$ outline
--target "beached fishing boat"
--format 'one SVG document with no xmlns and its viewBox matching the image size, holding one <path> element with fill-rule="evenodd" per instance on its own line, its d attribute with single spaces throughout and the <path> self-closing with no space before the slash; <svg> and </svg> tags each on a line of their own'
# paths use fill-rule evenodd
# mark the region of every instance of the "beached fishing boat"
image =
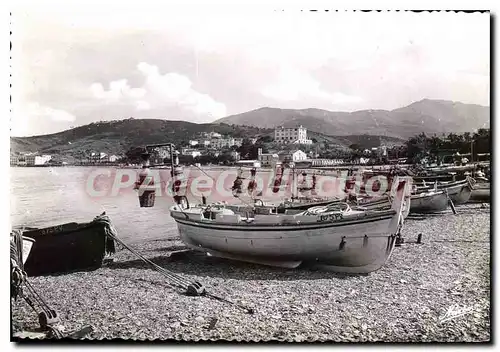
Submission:
<svg viewBox="0 0 500 352">
<path fill-rule="evenodd" d="M 452 200 L 454 204 L 463 204 L 467 202 L 471 196 L 473 188 L 470 178 L 466 178 L 465 180 L 452 182 L 441 182 L 436 185 L 417 186 L 417 193 L 428 192 L 437 186 L 437 190 L 446 190 L 450 199 Z"/>
<path fill-rule="evenodd" d="M 473 185 L 473 187 L 469 201 L 472 202 L 489 202 L 490 200 L 490 182 L 478 182 Z"/>
<path fill-rule="evenodd" d="M 361 197 L 357 199 L 355 203 L 351 202 L 351 206 L 355 206 L 361 209 L 372 210 L 382 209 L 386 208 L 390 208 L 392 204 L 391 198 L 387 195 L 385 196 L 381 196 L 376 198 L 370 197 L 371 198 L 365 197 Z"/>
<path fill-rule="evenodd" d="M 420 184 L 424 182 L 428 183 L 432 183 L 436 181 L 441 182 L 445 182 L 456 181 L 457 175 L 454 173 L 448 173 L 450 174 L 438 175 L 417 176 L 413 176 L 414 182 L 416 184 Z"/>
<path fill-rule="evenodd" d="M 470 172 L 474 170 L 476 166 L 473 164 L 468 164 L 466 165 L 461 165 L 455 166 L 455 165 L 436 167 L 432 167 L 426 168 L 426 171 L 435 174 L 447 174 L 451 172 L 462 173 L 469 171 Z"/>
<path fill-rule="evenodd" d="M 447 209 L 449 201 L 446 192 L 443 190 L 434 190 L 432 191 L 424 192 L 412 195 L 411 200 L 410 213 L 430 213 L 443 211 Z"/>
<path fill-rule="evenodd" d="M 30 276 L 35 276 L 69 272 L 79 270 L 96 269 L 102 266 L 103 260 L 106 254 L 114 253 L 115 249 L 113 240 L 106 235 L 110 232 L 115 232 L 114 228 L 108 218 L 104 213 L 88 223 L 70 223 L 44 228 L 21 228 L 23 236 L 29 238 L 33 239 L 31 251 L 24 264 L 24 271 Z"/>
<path fill-rule="evenodd" d="M 313 207 L 297 214 L 262 214 L 254 207 L 234 206 L 223 204 L 198 205 L 191 207 L 178 204 L 171 207 L 170 213 L 177 223 L 181 239 L 188 246 L 194 249 L 203 251 L 213 256 L 274 266 L 294 268 L 303 263 L 311 263 L 336 272 L 355 273 L 367 273 L 381 268 L 391 255 L 402 220 L 404 198 L 410 197 L 411 177 L 398 180 L 399 189 L 389 210 L 371 211 L 351 209 L 347 203 L 339 202 L 327 206 Z"/>
</svg>

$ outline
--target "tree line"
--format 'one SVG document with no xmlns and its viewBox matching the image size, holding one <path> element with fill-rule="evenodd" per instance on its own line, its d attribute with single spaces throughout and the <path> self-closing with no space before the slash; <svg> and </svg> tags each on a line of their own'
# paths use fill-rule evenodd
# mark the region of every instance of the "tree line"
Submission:
<svg viewBox="0 0 500 352">
<path fill-rule="evenodd" d="M 424 133 L 414 136 L 401 145 L 397 145 L 387 148 L 387 154 L 382 156 L 379 152 L 374 155 L 367 155 L 358 144 L 353 144 L 346 148 L 335 147 L 330 149 L 325 143 L 307 146 L 286 145 L 284 146 L 275 144 L 270 136 L 261 137 L 253 144 L 249 138 L 244 138 L 241 146 L 234 146 L 217 150 L 204 150 L 203 154 L 195 157 L 188 155 L 179 154 L 179 163 L 184 164 L 191 164 L 195 163 L 206 164 L 232 164 L 236 160 L 234 152 L 238 152 L 241 159 L 250 160 L 258 160 L 258 151 L 260 147 L 263 153 L 267 153 L 271 149 L 283 149 L 298 148 L 306 152 L 317 151 L 320 158 L 337 159 L 354 162 L 362 157 L 367 157 L 373 159 L 370 161 L 377 163 L 386 163 L 402 158 L 407 159 L 407 163 L 418 163 L 425 161 L 430 163 L 451 162 L 445 159 L 446 156 L 456 155 L 457 151 L 461 156 L 468 155 L 468 160 L 478 160 L 478 154 L 491 153 L 490 129 L 480 129 L 473 133 L 468 132 L 460 134 L 453 133 L 429 136 Z M 125 153 L 127 162 L 132 163 L 141 163 L 140 155 L 145 151 L 142 147 L 132 147 Z M 162 160 L 165 164 L 171 162 L 169 157 Z"/>
<path fill-rule="evenodd" d="M 468 156 L 468 160 L 478 160 L 478 154 L 491 153 L 491 148 L 490 129 L 479 129 L 474 133 L 467 132 L 462 134 L 449 133 L 448 135 L 435 136 L 428 136 L 423 133 L 409 139 L 406 143 L 405 153 L 407 158 L 413 163 L 418 163 L 425 159 L 429 161 L 438 163 L 442 162 L 446 162 L 445 157 L 452 155 Z"/>
</svg>

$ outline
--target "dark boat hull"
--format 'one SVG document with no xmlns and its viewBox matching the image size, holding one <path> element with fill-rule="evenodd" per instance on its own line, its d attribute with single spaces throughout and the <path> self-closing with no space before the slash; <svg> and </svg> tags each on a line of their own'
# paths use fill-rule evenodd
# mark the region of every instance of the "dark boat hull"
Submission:
<svg viewBox="0 0 500 352">
<path fill-rule="evenodd" d="M 93 270 L 101 267 L 106 254 L 115 252 L 114 241 L 107 236 L 108 224 L 96 218 L 94 221 L 87 223 L 69 223 L 42 229 L 30 229 L 23 232 L 23 236 L 31 237 L 35 240 L 29 256 L 24 265 L 24 268 L 28 276 L 37 276 L 55 274 L 59 274 L 83 270 Z"/>
<path fill-rule="evenodd" d="M 471 202 L 489 202 L 490 200 L 490 184 L 489 182 L 487 183 L 477 183 L 474 187 L 471 193 L 471 196 L 469 200 Z"/>
</svg>

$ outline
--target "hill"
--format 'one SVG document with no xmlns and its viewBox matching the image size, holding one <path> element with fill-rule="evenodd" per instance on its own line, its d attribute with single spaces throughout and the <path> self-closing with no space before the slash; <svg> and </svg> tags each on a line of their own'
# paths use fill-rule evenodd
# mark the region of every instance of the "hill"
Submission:
<svg viewBox="0 0 500 352">
<path fill-rule="evenodd" d="M 450 101 L 425 99 L 405 107 L 393 110 L 364 110 L 352 112 L 335 112 L 317 109 L 304 109 L 300 110 L 271 108 L 267 107 L 223 118 L 215 121 L 221 123 L 252 126 L 264 128 L 272 128 L 282 125 L 289 126 L 302 125 L 309 130 L 333 136 L 363 135 L 367 134 L 406 139 L 422 132 L 427 134 L 458 133 L 469 132 L 477 128 L 485 127 L 489 129 L 490 121 L 490 108 L 483 106 Z"/>
<path fill-rule="evenodd" d="M 126 120 L 93 123 L 54 134 L 28 137 L 11 137 L 11 153 L 22 152 L 35 152 L 51 154 L 76 155 L 81 152 L 90 151 L 101 151 L 111 154 L 121 154 L 133 147 L 168 142 L 179 144 L 195 137 L 199 132 L 215 132 L 241 138 L 248 136 L 257 136 L 270 133 L 270 130 L 245 126 L 232 126 L 225 124 L 198 124 L 182 121 L 172 121 L 156 119 L 131 119 Z"/>
<path fill-rule="evenodd" d="M 386 136 L 364 134 L 362 135 L 333 136 L 326 135 L 322 133 L 312 131 L 308 131 L 308 138 L 315 140 L 319 143 L 327 143 L 331 146 L 333 145 L 347 148 L 353 144 L 357 144 L 361 149 L 368 149 L 379 146 L 383 144 L 388 146 L 395 145 L 400 145 L 404 144 L 406 140 L 401 138 Z"/>
<path fill-rule="evenodd" d="M 314 138 L 317 142 L 344 147 L 356 144 L 363 148 L 377 147 L 382 142 L 386 144 L 402 144 L 406 139 L 422 132 L 429 135 L 453 132 L 456 133 L 469 132 L 478 127 L 489 127 L 489 108 L 483 106 L 436 100 L 422 100 L 406 107 L 390 111 L 380 110 L 366 110 L 349 113 L 343 112 L 333 112 L 316 109 L 293 110 L 288 109 L 263 108 L 236 115 L 230 116 L 209 124 L 198 124 L 182 121 L 173 121 L 157 119 L 131 119 L 93 123 L 54 134 L 28 137 L 11 137 L 11 153 L 22 152 L 34 152 L 75 156 L 88 151 L 103 151 L 109 154 L 122 154 L 131 147 L 167 142 L 179 144 L 195 137 L 200 132 L 215 132 L 236 137 L 243 137 L 273 136 L 273 127 L 283 125 L 294 125 L 301 124 L 308 128 L 308 138 Z"/>
<path fill-rule="evenodd" d="M 82 153 L 88 153 L 92 151 L 101 151 L 110 154 L 120 155 L 132 147 L 168 142 L 171 142 L 178 145 L 196 137 L 199 132 L 216 132 L 226 135 L 230 135 L 237 138 L 252 137 L 274 136 L 274 130 L 247 126 L 221 124 L 198 124 L 181 121 L 173 121 L 154 119 L 131 119 L 126 120 L 93 123 L 54 134 L 28 137 L 11 137 L 11 155 L 20 152 L 35 152 L 77 157 Z M 390 144 L 401 144 L 405 140 L 384 136 L 362 135 L 340 136 L 331 136 L 318 132 L 311 131 L 308 135 L 319 143 L 326 143 L 330 146 L 335 146 L 347 148 L 352 144 L 356 143 L 363 148 L 370 148 L 378 145 L 382 142 Z"/>
</svg>

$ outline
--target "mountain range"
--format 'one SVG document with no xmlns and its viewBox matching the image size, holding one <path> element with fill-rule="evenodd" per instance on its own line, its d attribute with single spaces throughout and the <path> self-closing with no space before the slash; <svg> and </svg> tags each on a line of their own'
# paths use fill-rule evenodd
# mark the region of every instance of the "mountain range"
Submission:
<svg viewBox="0 0 500 352">
<path fill-rule="evenodd" d="M 363 110 L 352 112 L 335 112 L 317 109 L 303 109 L 299 110 L 274 108 L 266 107 L 235 115 L 227 116 L 215 122 L 221 123 L 252 126 L 263 128 L 274 128 L 282 125 L 287 126 L 301 125 L 312 131 L 334 136 L 359 135 L 366 134 L 388 136 L 398 138 L 407 139 L 422 132 L 427 134 L 458 133 L 469 132 L 478 128 L 490 128 L 490 108 L 484 106 L 450 101 L 425 99 L 407 106 L 393 110 Z"/>
<path fill-rule="evenodd" d="M 334 112 L 316 109 L 296 110 L 272 108 L 262 108 L 236 115 L 229 116 L 208 124 L 197 124 L 184 121 L 174 121 L 159 119 L 137 119 L 131 118 L 115 121 L 101 121 L 53 134 L 28 137 L 11 137 L 11 153 L 22 152 L 34 152 L 74 156 L 87 151 L 103 151 L 109 154 L 122 154 L 131 147 L 168 142 L 179 144 L 195 137 L 199 132 L 216 132 L 234 137 L 273 136 L 273 128 L 280 125 L 295 126 L 300 124 L 308 129 L 308 138 L 313 138 L 318 141 L 346 147 L 353 143 L 360 144 L 367 147 L 379 145 L 381 141 L 398 144 L 419 133 L 433 134 L 470 132 L 477 128 L 490 128 L 490 107 L 455 102 L 426 99 L 402 108 L 390 111 L 382 110 L 365 110 L 353 112 Z"/>
</svg>

